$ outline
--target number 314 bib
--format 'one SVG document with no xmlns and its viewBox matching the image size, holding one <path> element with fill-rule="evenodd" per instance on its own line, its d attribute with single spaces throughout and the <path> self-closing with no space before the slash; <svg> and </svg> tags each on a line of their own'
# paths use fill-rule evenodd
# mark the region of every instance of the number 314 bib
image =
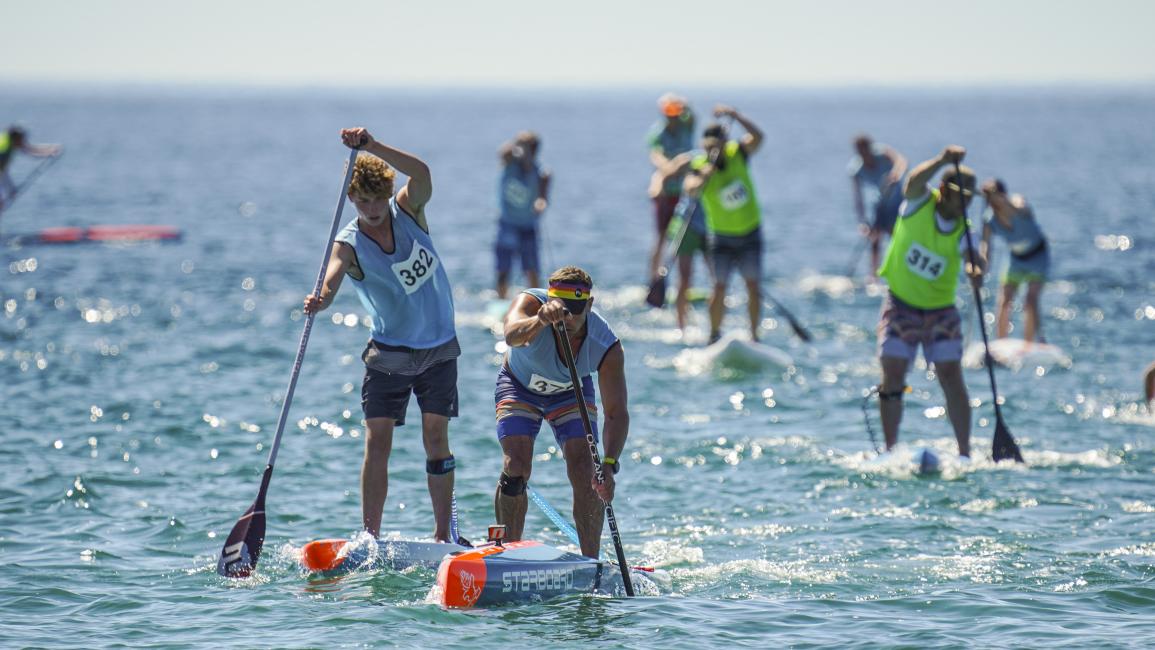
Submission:
<svg viewBox="0 0 1155 650">
<path fill-rule="evenodd" d="M 927 249 L 916 242 L 912 242 L 906 254 L 905 261 L 908 269 L 915 274 L 927 280 L 937 280 L 943 273 L 947 266 L 947 259 Z"/>
<path fill-rule="evenodd" d="M 431 278 L 439 265 L 439 261 L 434 253 L 415 240 L 411 254 L 407 260 L 393 264 L 391 268 L 407 295 L 411 294 L 420 289 L 423 284 Z"/>
</svg>

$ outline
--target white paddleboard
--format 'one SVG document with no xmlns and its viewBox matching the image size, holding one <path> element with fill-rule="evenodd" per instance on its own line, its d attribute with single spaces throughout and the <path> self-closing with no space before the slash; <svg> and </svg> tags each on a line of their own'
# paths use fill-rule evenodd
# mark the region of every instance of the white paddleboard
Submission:
<svg viewBox="0 0 1155 650">
<path fill-rule="evenodd" d="M 793 365 L 792 357 L 783 350 L 762 343 L 742 338 L 731 332 L 718 341 L 703 348 L 687 348 L 678 354 L 673 363 L 678 370 L 691 374 L 697 374 L 709 370 L 719 370 L 758 371 L 770 368 L 786 368 Z"/>
<path fill-rule="evenodd" d="M 997 365 L 1015 370 L 1025 367 L 1031 368 L 1040 367 L 1048 369 L 1056 367 L 1071 368 L 1072 359 L 1059 347 L 1053 344 L 1038 342 L 1029 342 L 1015 338 L 1003 338 L 990 341 L 991 356 Z M 984 346 L 981 340 L 970 344 L 964 352 L 962 363 L 966 368 L 982 368 L 985 364 Z"/>
</svg>

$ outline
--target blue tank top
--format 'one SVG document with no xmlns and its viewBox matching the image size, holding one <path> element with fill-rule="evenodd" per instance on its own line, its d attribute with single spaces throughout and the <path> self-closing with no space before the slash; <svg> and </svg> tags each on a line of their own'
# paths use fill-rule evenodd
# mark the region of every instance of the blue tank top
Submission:
<svg viewBox="0 0 1155 650">
<path fill-rule="evenodd" d="M 533 205 L 540 193 L 542 170 L 536 162 L 532 164 L 529 170 L 525 170 L 519 162 L 514 161 L 504 167 L 499 184 L 500 220 L 505 223 L 524 228 L 532 227 L 536 224 L 537 216 L 533 209 Z"/>
<path fill-rule="evenodd" d="M 1031 208 L 1028 206 L 1017 212 L 1011 217 L 1011 227 L 1007 228 L 994 214 L 992 209 L 988 207 L 985 215 L 987 224 L 991 227 L 993 233 L 1001 237 L 1006 241 L 1011 254 L 1019 257 L 1028 256 L 1033 252 L 1040 250 L 1045 238 Z"/>
<path fill-rule="evenodd" d="M 428 350 L 455 338 L 453 298 L 448 278 L 430 237 L 417 223 L 415 219 L 398 206 L 395 197 L 388 203 L 392 217 L 394 253 L 386 253 L 378 243 L 359 229 L 357 219 L 346 225 L 335 239 L 352 247 L 356 258 L 356 267 L 351 267 L 348 272 L 360 299 L 372 321 L 372 338 L 379 343 Z"/>
<path fill-rule="evenodd" d="M 570 375 L 564 359 L 560 356 L 552 330 L 540 332 L 527 346 L 510 348 L 507 359 L 510 371 L 519 382 L 533 392 L 544 395 L 552 395 L 573 390 Z M 587 335 L 574 359 L 579 378 L 583 379 L 597 371 L 605 355 L 618 340 L 604 319 L 595 311 L 591 310 L 587 318 Z M 546 290 L 535 288 L 524 291 L 544 304 L 547 300 Z"/>
</svg>

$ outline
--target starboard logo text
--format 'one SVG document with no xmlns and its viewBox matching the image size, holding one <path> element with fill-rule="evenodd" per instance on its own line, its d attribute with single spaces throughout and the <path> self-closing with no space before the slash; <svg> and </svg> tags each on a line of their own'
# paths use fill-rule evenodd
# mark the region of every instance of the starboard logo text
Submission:
<svg viewBox="0 0 1155 650">
<path fill-rule="evenodd" d="M 509 571 L 503 574 L 503 592 L 507 593 L 519 591 L 564 591 L 573 589 L 574 579 L 572 570 L 566 569 L 539 569 L 541 570 Z"/>
</svg>

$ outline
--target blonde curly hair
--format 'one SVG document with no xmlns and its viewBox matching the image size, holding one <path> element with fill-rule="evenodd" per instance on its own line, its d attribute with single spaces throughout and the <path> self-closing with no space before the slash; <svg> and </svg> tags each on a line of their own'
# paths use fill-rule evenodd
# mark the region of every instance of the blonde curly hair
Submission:
<svg viewBox="0 0 1155 650">
<path fill-rule="evenodd" d="M 348 196 L 372 200 L 392 198 L 394 191 L 394 184 L 395 172 L 391 167 L 378 157 L 365 153 L 360 153 L 357 157 L 348 191 Z"/>
</svg>

